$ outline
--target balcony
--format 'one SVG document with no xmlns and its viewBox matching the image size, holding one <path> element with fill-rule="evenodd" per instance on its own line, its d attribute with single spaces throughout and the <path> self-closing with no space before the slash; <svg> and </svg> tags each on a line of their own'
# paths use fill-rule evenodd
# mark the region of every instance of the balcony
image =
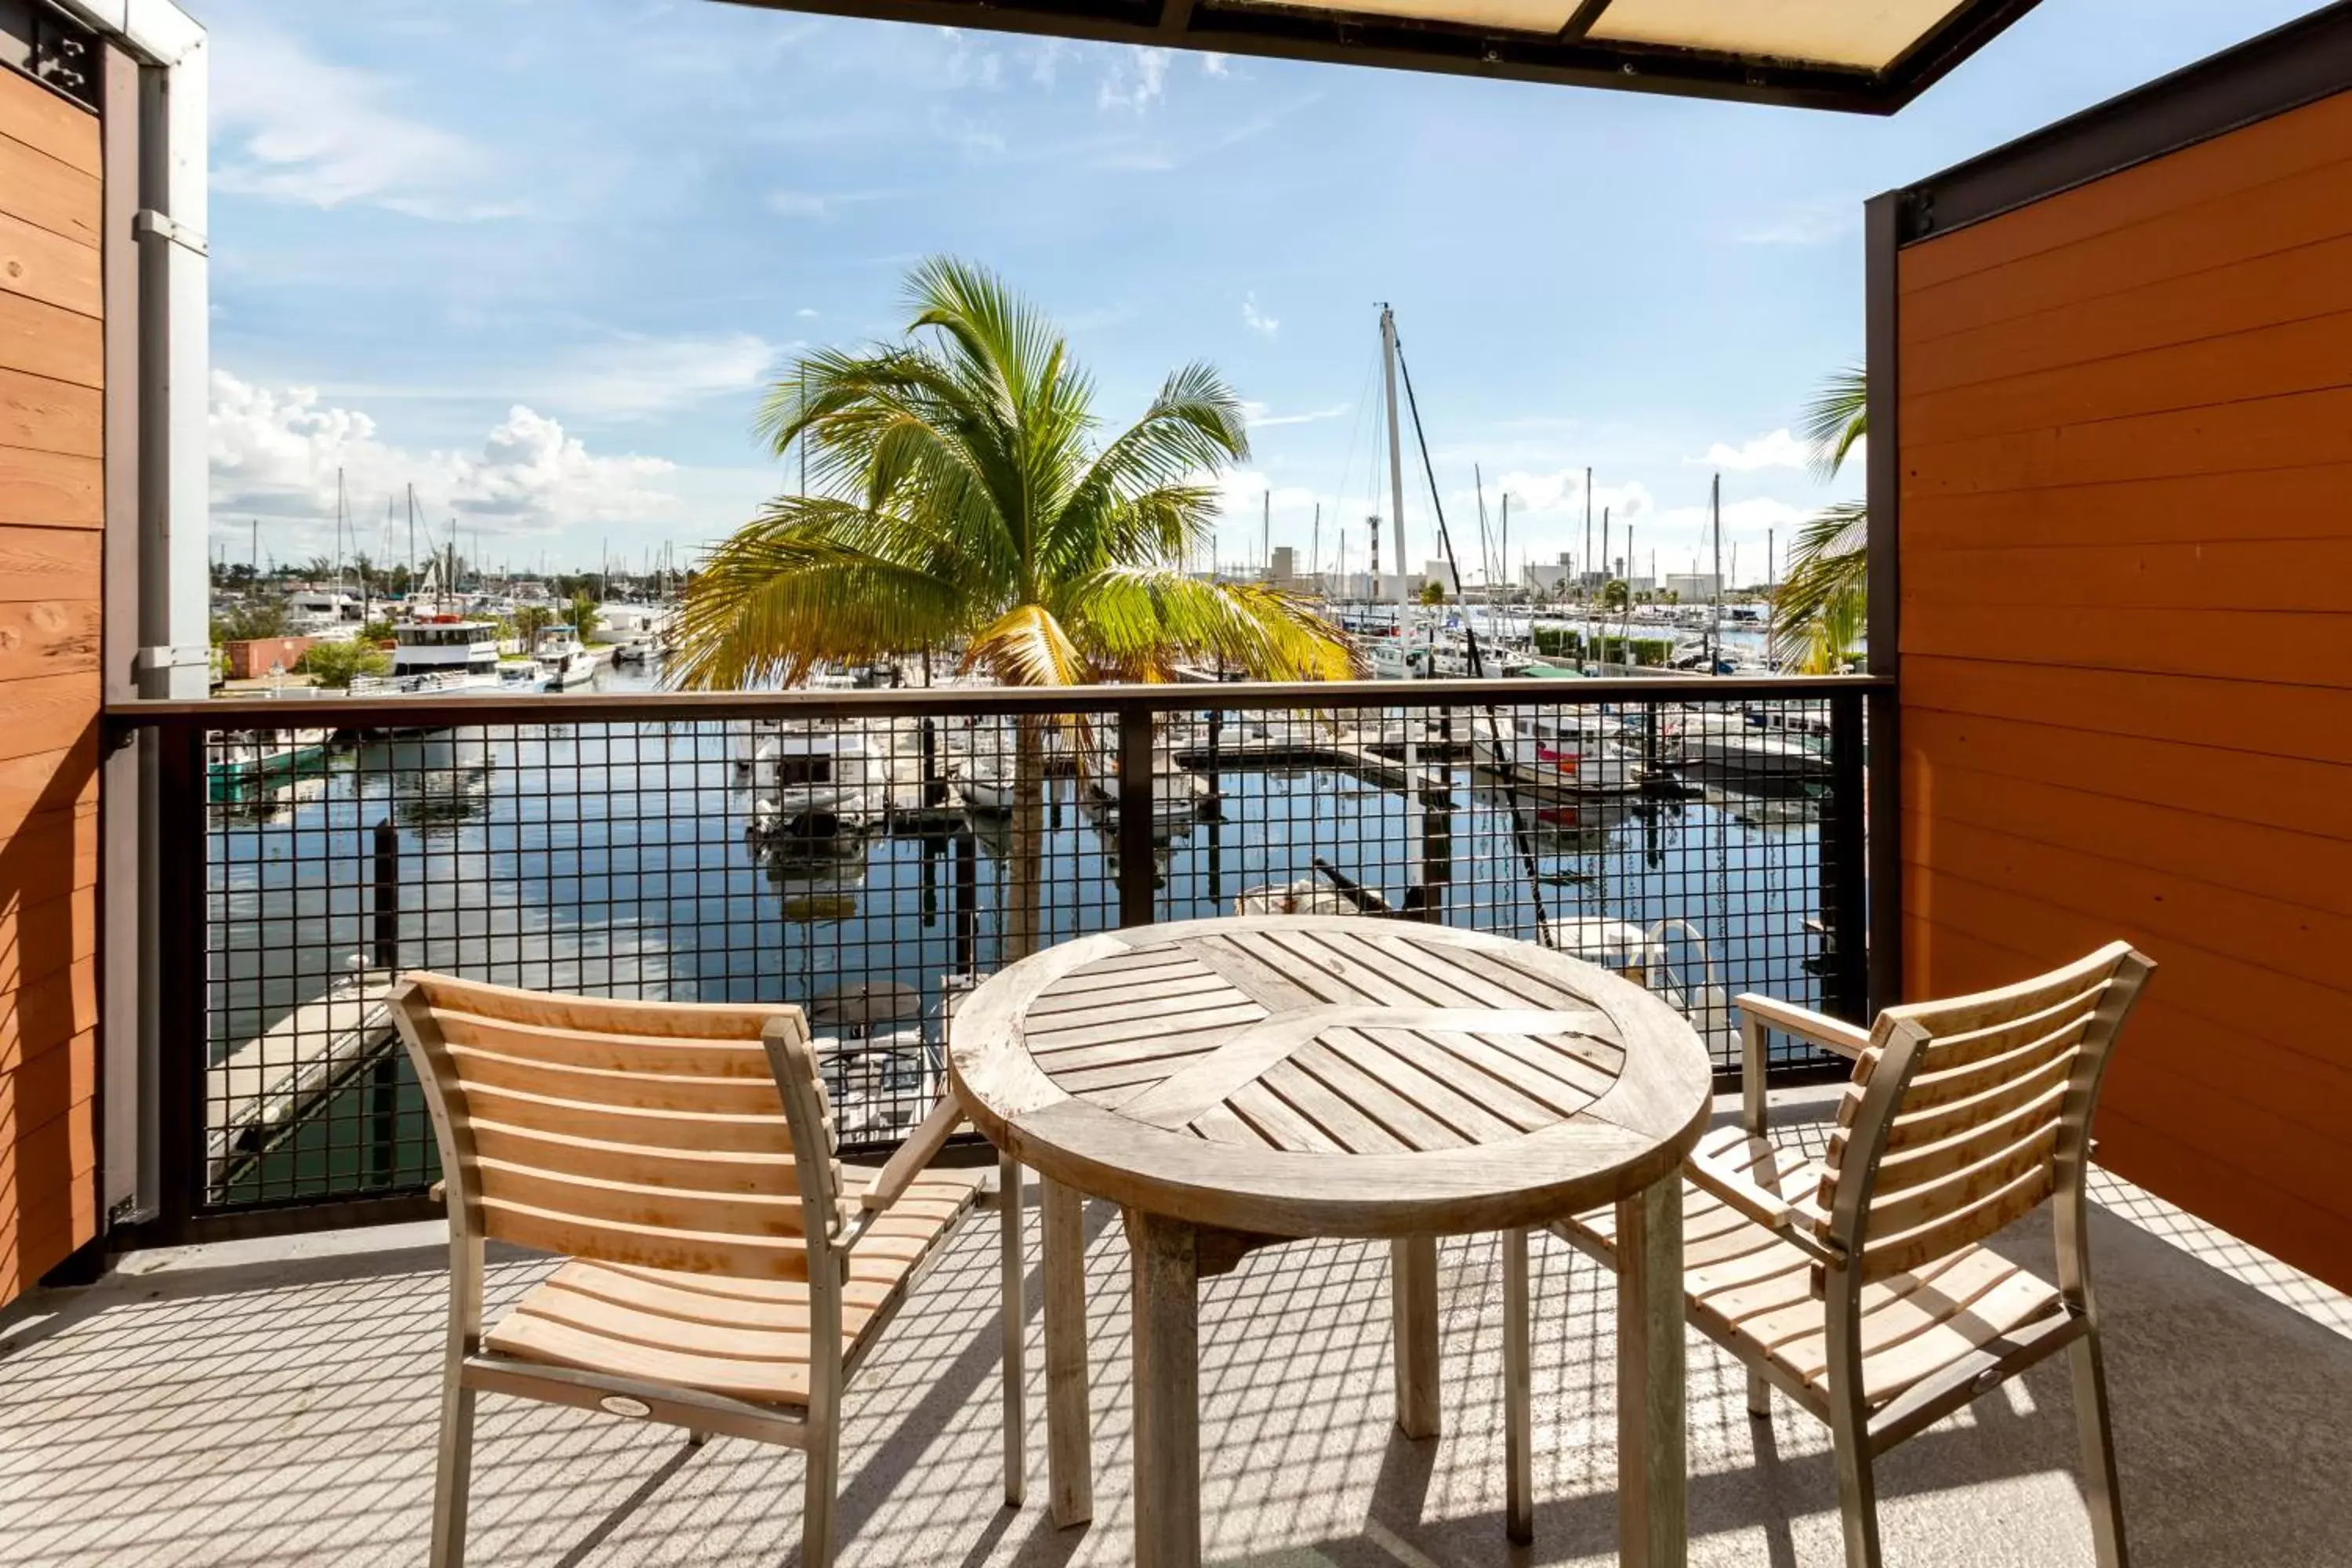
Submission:
<svg viewBox="0 0 2352 1568">
<path fill-rule="evenodd" d="M 1638 980 L 1685 1012 L 1727 1075 L 1738 1058 L 1724 1001 L 1751 988 L 1860 1018 L 1870 1009 L 1864 780 L 1870 679 L 1094 689 L 1082 693 L 947 689 L 701 698 L 220 702 L 141 710 L 186 855 L 165 867 L 155 931 L 162 967 L 206 1000 L 165 1019 L 163 1203 L 113 1274 L 88 1290 L 53 1292 L 0 1343 L 8 1562 L 412 1562 L 429 1520 L 446 1278 L 430 1129 L 378 999 L 405 968 L 616 996 L 800 1001 L 831 1043 L 828 1076 L 854 1156 L 880 1158 L 937 1093 L 944 1020 L 971 977 L 1000 964 L 1024 918 L 1043 942 L 1125 924 L 1292 903 L 1381 919 L 1436 920 L 1545 941 Z M 1203 1545 L 1210 1561 L 1408 1564 L 1490 1562 L 1505 1555 L 1500 1263 L 1491 1237 L 1443 1250 L 1444 1436 L 1414 1444 L 1391 1423 L 1385 1251 L 1359 1243 L 1307 1242 L 1258 1253 L 1203 1293 Z M 2352 1391 L 2352 1300 L 2104 1172 L 2095 1236 L 2133 1543 L 2142 1563 L 2324 1563 L 2352 1522 L 2325 1439 Z M 997 1243 L 987 1226 L 960 1232 L 852 1387 L 839 1546 L 845 1563 L 1128 1562 L 1130 1549 L 1128 1260 L 1115 1209 L 1092 1204 L 1086 1225 L 1097 1510 L 1089 1530 L 1056 1531 L 1042 1502 L 1043 1418 L 1030 1422 L 1031 1507 L 999 1506 Z M 653 1430 L 491 1399 L 476 1465 L 476 1562 L 786 1561 L 797 1539 L 797 1456 L 735 1441 L 688 1451 Z M 1896 1451 L 1882 1473 L 1889 1561 L 1963 1564 L 2090 1561 L 2063 1372 L 2052 1363 Z M 1693 1562 L 1786 1564 L 1838 1561 L 1837 1495 L 1825 1430 L 1785 1405 L 1770 1428 L 1749 1421 L 1737 1364 L 1690 1336 Z M 1538 1237 L 1535 1262 L 1537 1562 L 1615 1560 L 1614 1329 L 1608 1282 L 1562 1243 Z M 1772 1061 L 1776 1118 L 1820 1141 L 1840 1066 L 1794 1053 Z M 1004 812 L 1024 731 L 1038 738 L 1041 834 L 1031 859 Z M 549 1260 L 494 1252 L 493 1306 L 529 1289 Z M 2047 1237 L 2029 1222 L 2000 1244 L 2046 1268 Z"/>
<path fill-rule="evenodd" d="M 135 1256 L 98 1288 L 58 1296 L 0 1342 L 0 1531 L 11 1563 L 420 1562 L 430 1511 L 446 1258 L 436 1224 L 219 1244 Z M 1547 1238 L 1535 1250 L 1536 1545 L 1513 1554 L 1504 1541 L 1499 1281 L 1492 1238 L 1450 1241 L 1442 1251 L 1444 1434 L 1431 1444 L 1404 1440 L 1391 1422 L 1385 1249 L 1316 1242 L 1259 1253 L 1203 1293 L 1202 1374 L 1204 1554 L 1209 1562 L 1379 1565 L 1614 1562 L 1612 1296 L 1595 1266 Z M 2094 1233 L 2136 1562 L 2157 1565 L 2329 1563 L 2352 1528 L 2352 1499 L 2340 1485 L 2342 1412 L 2352 1400 L 2352 1302 L 2114 1178 L 2095 1177 Z M 1086 1531 L 1055 1531 L 1043 1504 L 1043 1421 L 1029 1429 L 1030 1505 L 1005 1510 L 999 1489 L 997 1244 L 990 1225 L 965 1227 L 853 1384 L 844 1457 L 840 1562 L 852 1564 L 1126 1563 L 1129 1553 L 1127 1258 L 1115 1212 L 1095 1204 L 1087 1221 L 1096 1513 Z M 798 1456 L 725 1438 L 695 1452 L 656 1429 L 492 1398 L 477 1448 L 472 1560 L 503 1563 L 792 1562 L 798 1528 Z M 1895 1451 L 1881 1472 L 1889 1563 L 1952 1565 L 2089 1563 L 2063 1373 L 2053 1362 Z M 1738 1367 L 1690 1336 L 1692 1563 L 1786 1565 L 1839 1562 L 1836 1492 L 1823 1430 L 1783 1403 L 1769 1429 L 1747 1417 Z M 548 1266 L 520 1253 L 492 1256 L 493 1298 L 511 1300 Z M 1775 1121 L 1818 1125 L 1825 1090 L 1780 1090 Z M 2018 1257 L 2047 1261 L 2046 1237 L 2023 1233 Z"/>
</svg>

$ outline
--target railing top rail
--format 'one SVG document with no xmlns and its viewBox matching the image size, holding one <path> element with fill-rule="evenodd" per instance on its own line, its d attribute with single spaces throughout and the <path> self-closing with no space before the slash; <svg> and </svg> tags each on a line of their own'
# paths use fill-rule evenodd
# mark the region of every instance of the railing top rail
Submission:
<svg viewBox="0 0 2352 1568">
<path fill-rule="evenodd" d="M 848 691 L 575 693 L 509 697 L 237 697 L 194 700 L 136 700 L 108 705 L 108 723 L 121 728 L 391 728 L 517 723 L 597 723 L 772 718 L 835 719 L 895 716 L 1087 712 L 1451 706 L 1517 706 L 1591 702 L 1715 703 L 1813 698 L 1893 686 L 1891 677 L 1831 676 L 1599 678 L 1570 680 L 1455 679 L 1333 682 L 1169 682 L 1049 688 L 906 688 Z"/>
</svg>

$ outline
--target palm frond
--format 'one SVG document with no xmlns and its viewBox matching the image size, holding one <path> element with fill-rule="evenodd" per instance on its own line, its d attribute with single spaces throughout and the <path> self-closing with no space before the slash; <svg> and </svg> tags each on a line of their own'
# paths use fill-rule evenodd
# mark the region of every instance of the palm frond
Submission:
<svg viewBox="0 0 2352 1568">
<path fill-rule="evenodd" d="M 1801 416 L 1801 434 L 1812 451 L 1812 465 L 1817 476 L 1825 480 L 1836 476 L 1855 447 L 1867 436 L 1868 395 L 1866 368 L 1856 363 L 1832 373 L 1809 402 Z"/>
<path fill-rule="evenodd" d="M 1057 619 L 1042 605 L 1022 604 L 971 637 L 962 664 L 964 669 L 985 668 L 1005 685 L 1047 687 L 1086 685 L 1096 674 Z"/>
<path fill-rule="evenodd" d="M 1864 604 L 1868 583 L 1868 519 L 1865 502 L 1850 501 L 1830 506 L 1802 526 L 1791 549 L 1786 575 L 1773 595 L 1772 658 L 1785 665 L 1800 665 L 1807 655 L 1817 621 L 1843 598 Z"/>
<path fill-rule="evenodd" d="M 1178 663 L 1186 658 L 1223 660 L 1261 679 L 1349 679 L 1365 668 L 1360 650 L 1349 635 L 1293 595 L 1264 584 L 1203 583 L 1167 567 L 1111 566 L 1088 578 L 1073 595 L 1072 633 L 1097 667 L 1129 679 L 1171 679 Z"/>
<path fill-rule="evenodd" d="M 891 523 L 830 497 L 784 497 L 771 502 L 759 517 L 709 552 L 688 584 L 677 616 L 679 654 L 665 677 L 675 689 L 720 689 L 796 683 L 819 661 L 872 659 L 948 639 L 965 630 L 965 598 L 954 580 L 854 542 L 863 535 L 868 546 L 887 543 Z"/>
</svg>

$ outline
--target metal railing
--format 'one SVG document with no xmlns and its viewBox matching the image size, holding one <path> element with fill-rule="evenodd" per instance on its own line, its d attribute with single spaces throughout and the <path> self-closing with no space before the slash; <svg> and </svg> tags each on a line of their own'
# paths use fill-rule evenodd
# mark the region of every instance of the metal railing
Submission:
<svg viewBox="0 0 2352 1568">
<path fill-rule="evenodd" d="M 943 1081 L 944 1024 L 964 991 L 1024 950 L 1100 929 L 1251 909 L 1432 920 L 1536 939 L 1636 977 L 1686 1012 L 1725 1070 L 1738 1060 L 1729 996 L 1758 989 L 1853 1018 L 1865 1017 L 1864 678 L 1131 686 L 1043 692 L 967 688 L 786 694 L 502 696 L 131 704 L 109 715 L 157 750 L 162 1225 L 191 1235 L 419 1215 L 436 1167 L 430 1126 L 380 1001 L 401 971 L 428 969 L 535 988 L 660 999 L 795 1001 L 822 1039 L 846 1147 L 875 1152 L 919 1119 Z"/>
</svg>

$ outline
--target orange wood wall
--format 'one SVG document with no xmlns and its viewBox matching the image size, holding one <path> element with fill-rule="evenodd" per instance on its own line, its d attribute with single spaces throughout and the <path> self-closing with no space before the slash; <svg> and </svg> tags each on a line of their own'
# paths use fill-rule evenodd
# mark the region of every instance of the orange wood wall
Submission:
<svg viewBox="0 0 2352 1568">
<path fill-rule="evenodd" d="M 1901 252 L 1898 266 L 1901 649 L 1906 994 L 1948 994 L 2013 979 L 2122 935 L 2161 966 L 2119 1048 L 2100 1121 L 2101 1158 L 2119 1173 L 2338 1286 L 2352 1287 L 2352 93 L 2273 119 Z"/>
<path fill-rule="evenodd" d="M 97 745 L 102 447 L 100 128 L 96 116 L 0 68 L 0 1303 L 16 1296 L 95 1233 Z"/>
</svg>

